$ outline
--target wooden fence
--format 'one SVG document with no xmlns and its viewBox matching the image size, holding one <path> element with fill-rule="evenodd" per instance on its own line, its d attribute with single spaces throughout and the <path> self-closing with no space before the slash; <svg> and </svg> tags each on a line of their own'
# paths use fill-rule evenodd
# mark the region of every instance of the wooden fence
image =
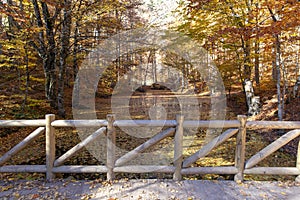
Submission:
<svg viewBox="0 0 300 200">
<path fill-rule="evenodd" d="M 183 175 L 200 174 L 233 174 L 236 181 L 243 181 L 245 174 L 263 174 L 286 175 L 293 175 L 297 176 L 296 181 L 300 181 L 300 142 L 298 148 L 296 167 L 257 167 L 257 164 L 265 158 L 300 135 L 300 122 L 285 121 L 280 122 L 276 121 L 247 121 L 247 116 L 238 116 L 237 120 L 225 121 L 194 121 L 184 120 L 183 115 L 177 115 L 176 120 L 159 121 L 141 120 L 130 121 L 126 120 L 115 120 L 113 115 L 108 115 L 106 120 L 55 120 L 55 115 L 49 113 L 44 119 L 38 120 L 0 120 L 0 127 L 39 127 L 22 141 L 0 157 L 0 173 L 38 172 L 42 173 L 46 173 L 46 180 L 54 179 L 56 173 L 107 173 L 107 180 L 113 180 L 116 173 L 122 172 L 131 173 L 146 173 L 151 172 L 172 173 L 174 180 L 181 180 Z M 116 159 L 115 147 L 116 143 L 116 132 L 115 127 L 125 127 L 144 126 L 146 125 L 151 127 L 162 126 L 169 128 L 154 136 L 141 145 Z M 172 166 L 142 165 L 125 165 L 128 161 L 133 159 L 143 152 L 167 137 L 174 137 L 174 161 Z M 107 140 L 107 158 L 106 165 L 96 165 L 92 166 L 76 165 L 63 165 L 69 158 L 75 155 L 78 151 L 105 133 Z M 96 127 L 99 129 L 62 155 L 57 158 L 55 154 L 55 129 L 61 127 Z M 27 146 L 44 132 L 46 136 L 46 165 L 4 165 L 9 159 Z M 183 157 L 183 142 L 184 128 L 222 128 L 227 130 L 206 144 L 195 153 L 186 158 Z M 235 135 L 236 138 L 235 164 L 231 166 L 197 167 L 190 166 L 199 159 L 204 157 L 217 147 Z M 287 129 L 288 132 L 258 152 L 247 160 L 245 159 L 246 145 L 246 135 L 248 129 Z"/>
</svg>

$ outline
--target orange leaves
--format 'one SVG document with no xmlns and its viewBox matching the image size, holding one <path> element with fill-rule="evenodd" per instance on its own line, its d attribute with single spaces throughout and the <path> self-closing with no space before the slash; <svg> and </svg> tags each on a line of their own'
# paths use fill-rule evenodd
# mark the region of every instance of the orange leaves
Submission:
<svg viewBox="0 0 300 200">
<path fill-rule="evenodd" d="M 218 35 L 228 34 L 239 35 L 249 39 L 255 36 L 253 35 L 257 33 L 260 37 L 266 34 L 275 34 L 292 29 L 300 25 L 300 21 L 297 16 L 300 16 L 300 3 L 295 0 L 288 0 L 270 1 L 266 0 L 262 1 L 231 1 L 233 0 L 223 1 L 205 0 L 201 1 L 191 0 L 186 7 L 189 11 L 189 20 L 198 22 L 197 15 L 202 17 L 206 15 L 212 17 L 208 22 L 218 21 L 216 29 Z M 277 21 L 272 20 L 272 17 L 276 17 Z M 199 26 L 203 29 L 205 27 Z M 272 13 L 269 13 L 271 9 Z"/>
</svg>

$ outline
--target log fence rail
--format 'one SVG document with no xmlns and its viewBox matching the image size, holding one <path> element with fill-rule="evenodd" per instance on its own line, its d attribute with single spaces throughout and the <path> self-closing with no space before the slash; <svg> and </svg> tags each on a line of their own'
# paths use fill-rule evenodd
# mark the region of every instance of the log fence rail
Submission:
<svg viewBox="0 0 300 200">
<path fill-rule="evenodd" d="M 233 174 L 235 181 L 244 181 L 244 174 L 296 175 L 296 181 L 300 181 L 300 141 L 298 145 L 297 159 L 295 167 L 257 167 L 258 163 L 292 140 L 300 136 L 300 122 L 296 121 L 247 121 L 247 117 L 242 115 L 238 116 L 237 120 L 223 121 L 219 120 L 207 121 L 198 121 L 184 120 L 183 115 L 177 115 L 176 120 L 168 120 L 164 121 L 156 120 L 115 120 L 114 115 L 107 115 L 107 120 L 55 120 L 55 115 L 47 114 L 44 120 L 0 120 L 0 127 L 37 127 L 37 129 L 30 134 L 22 141 L 0 157 L 0 173 L 13 173 L 30 172 L 45 173 L 47 180 L 55 179 L 55 173 L 106 173 L 108 181 L 115 179 L 115 173 L 123 172 L 132 173 L 147 173 L 151 172 L 172 173 L 174 180 L 181 180 L 183 175 L 200 174 Z M 139 146 L 118 158 L 116 158 L 115 148 L 116 144 L 116 127 L 136 127 L 139 126 L 146 126 L 150 127 L 163 126 L 168 128 L 157 134 Z M 128 161 L 133 159 L 138 155 L 167 137 L 174 137 L 174 153 L 173 166 L 139 165 L 125 165 Z M 107 157 L 106 165 L 63 165 L 69 158 L 73 156 L 81 149 L 102 135 L 107 138 L 107 147 L 106 151 Z M 55 150 L 55 129 L 60 127 L 96 127 L 99 129 L 93 133 L 56 159 Z M 195 153 L 186 158 L 183 157 L 183 148 L 184 128 L 196 128 L 222 128 L 227 129 L 226 131 L 206 144 Z M 46 135 L 46 165 L 3 165 L 10 159 L 33 141 L 43 133 Z M 233 136 L 236 136 L 236 141 L 235 162 L 234 166 L 196 167 L 192 167 L 193 163 L 209 154 L 213 149 L 225 142 Z M 246 140 L 247 130 L 252 129 L 287 129 L 289 131 L 258 152 L 246 161 L 245 155 L 246 153 Z"/>
</svg>

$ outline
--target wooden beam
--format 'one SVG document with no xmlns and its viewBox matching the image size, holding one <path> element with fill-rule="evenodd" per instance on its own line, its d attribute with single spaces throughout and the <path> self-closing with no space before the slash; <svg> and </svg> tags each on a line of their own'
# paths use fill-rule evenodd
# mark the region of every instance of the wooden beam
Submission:
<svg viewBox="0 0 300 200">
<path fill-rule="evenodd" d="M 246 163 L 246 164 L 245 168 L 247 169 L 251 168 L 267 157 L 271 154 L 276 151 L 283 146 L 300 135 L 300 130 L 292 130 L 294 131 L 290 131 L 279 138 L 260 151 L 249 159 Z"/>
<path fill-rule="evenodd" d="M 160 173 L 174 173 L 175 169 L 175 167 L 173 166 L 164 166 L 146 165 L 129 165 L 131 166 L 126 166 L 116 167 L 114 168 L 114 172 L 132 173 L 153 173 L 151 172 Z"/>
<path fill-rule="evenodd" d="M 0 120 L 0 127 L 41 127 L 46 125 L 45 119 L 42 119 L 38 120 Z"/>
<path fill-rule="evenodd" d="M 196 167 L 186 168 L 182 169 L 181 174 L 186 175 L 203 174 L 234 174 L 238 173 L 238 169 L 235 167 L 231 166 L 229 167 Z"/>
<path fill-rule="evenodd" d="M 173 175 L 173 180 L 178 181 L 182 179 L 181 171 L 182 167 L 183 155 L 183 129 L 184 115 L 176 115 L 176 119 L 177 123 L 175 135 L 174 140 L 174 163 L 175 171 Z"/>
<path fill-rule="evenodd" d="M 107 121 L 105 120 L 56 120 L 50 124 L 54 127 L 98 127 L 107 126 Z"/>
<path fill-rule="evenodd" d="M 191 156 L 185 159 L 183 163 L 183 167 L 185 168 L 190 166 L 191 164 L 195 162 L 200 158 L 204 157 L 210 153 L 213 149 L 217 147 L 223 143 L 238 132 L 238 129 L 229 129 L 227 130 L 219 136 L 213 139 L 212 141 L 205 145 L 199 150 Z"/>
<path fill-rule="evenodd" d="M 46 169 L 47 167 L 46 175 L 46 179 L 49 180 L 56 178 L 52 171 L 55 158 L 55 131 L 54 127 L 51 126 L 51 124 L 55 119 L 55 115 L 53 114 L 47 114 L 46 117 Z"/>
<path fill-rule="evenodd" d="M 150 127 L 164 127 L 162 126 L 169 127 L 175 127 L 176 125 L 176 121 L 174 120 L 117 120 L 114 122 L 114 126 L 123 127 L 139 127 L 143 126 Z"/>
<path fill-rule="evenodd" d="M 103 127 L 99 129 L 92 134 L 90 135 L 82 141 L 73 147 L 61 156 L 54 162 L 54 166 L 57 167 L 61 165 L 73 156 L 75 156 L 73 155 L 91 142 L 98 138 L 100 136 L 106 131 L 106 127 Z"/>
<path fill-rule="evenodd" d="M 248 121 L 246 125 L 247 128 L 254 129 L 263 129 L 261 128 L 268 129 L 300 129 L 300 122 L 298 121 Z"/>
<path fill-rule="evenodd" d="M 198 120 L 186 120 L 185 122 L 184 120 L 183 127 L 186 128 L 238 128 L 240 124 L 238 120 L 230 120 L 232 121 L 224 120 L 212 120 L 208 121 L 204 120 L 196 121 Z"/>
<path fill-rule="evenodd" d="M 0 173 L 45 173 L 46 171 L 46 165 L 8 165 L 0 167 Z"/>
<path fill-rule="evenodd" d="M 162 132 L 157 134 L 153 137 L 131 151 L 127 153 L 120 158 L 116 161 L 115 166 L 121 166 L 139 155 L 139 154 L 143 152 L 150 147 L 156 144 L 160 141 L 167 137 L 172 136 L 175 132 L 175 128 L 170 128 L 166 130 L 165 130 Z"/>
<path fill-rule="evenodd" d="M 246 174 L 251 174 L 274 175 L 300 175 L 300 170 L 295 167 L 256 167 L 249 169 L 245 169 L 244 172 Z"/>
<path fill-rule="evenodd" d="M 64 166 L 54 167 L 53 170 L 54 173 L 107 173 L 108 170 L 106 166 L 101 166 L 95 165 L 97 166 L 89 166 L 77 165 L 73 165 L 71 166 Z"/>
<path fill-rule="evenodd" d="M 213 128 L 238 128 L 240 124 L 238 120 L 233 120 L 229 121 L 225 120 L 209 120 L 211 121 L 205 120 L 188 120 L 184 121 L 183 126 L 185 128 Z M 114 124 L 114 126 L 123 127 L 141 127 L 139 126 L 156 127 L 162 126 L 169 127 L 175 127 L 177 124 L 176 120 L 116 120 Z"/>
<path fill-rule="evenodd" d="M 113 126 L 126 127 L 137 127 L 142 126 L 157 127 L 161 126 L 170 127 L 176 127 L 176 120 L 116 120 Z M 207 120 L 190 120 L 184 122 L 184 128 L 191 128 L 195 127 L 206 128 L 208 127 L 213 128 L 236 128 L 239 126 L 239 122 L 236 120 L 227 121 L 219 120 L 205 121 Z M 107 126 L 107 120 L 55 120 L 52 124 L 53 127 L 92 127 Z M 45 126 L 45 120 L 0 120 L 0 127 L 26 127 L 31 126 L 36 127 Z M 250 123 L 249 127 L 254 127 L 256 126 Z M 259 124 L 257 126 L 261 128 Z M 291 127 L 295 125 L 293 122 L 293 125 Z M 296 122 L 297 128 L 298 126 Z"/>
<path fill-rule="evenodd" d="M 296 166 L 299 171 L 300 169 L 300 141 L 298 142 L 297 157 Z M 300 182 L 300 175 L 298 175 L 295 180 L 296 182 Z"/>
<path fill-rule="evenodd" d="M 114 180 L 115 177 L 113 169 L 114 169 L 115 165 L 115 160 L 116 138 L 116 133 L 114 125 L 113 125 L 115 121 L 115 115 L 111 114 L 109 115 L 107 115 L 108 126 L 107 127 L 107 169 L 108 167 L 107 176 L 107 180 L 110 181 Z"/>
<path fill-rule="evenodd" d="M 0 158 L 0 165 L 2 165 L 23 149 L 29 144 L 35 140 L 40 134 L 44 132 L 45 128 L 43 127 L 39 127 L 18 144 L 11 149 L 1 157 Z"/>
<path fill-rule="evenodd" d="M 234 180 L 237 181 L 243 181 L 243 173 L 245 166 L 245 157 L 246 139 L 246 125 L 247 117 L 243 115 L 239 115 L 238 118 L 238 119 L 240 122 L 240 126 L 236 141 L 236 147 L 235 162 L 235 166 L 238 170 L 238 173 L 234 176 Z"/>
</svg>

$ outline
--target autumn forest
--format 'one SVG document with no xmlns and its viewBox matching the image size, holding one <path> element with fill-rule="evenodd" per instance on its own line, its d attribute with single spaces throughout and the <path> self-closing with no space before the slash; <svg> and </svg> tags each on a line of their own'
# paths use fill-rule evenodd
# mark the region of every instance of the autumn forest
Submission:
<svg viewBox="0 0 300 200">
<path fill-rule="evenodd" d="M 45 114 L 55 114 L 56 119 L 68 119 L 91 114 L 86 109 L 93 108 L 98 119 L 106 119 L 108 113 L 119 114 L 122 119 L 169 119 L 174 120 L 179 112 L 184 113 L 185 119 L 198 120 L 221 119 L 236 120 L 238 115 L 246 115 L 249 121 L 300 121 L 300 1 L 294 0 L 112 0 L 0 0 L 0 120 L 29 119 L 45 119 Z M 234 152 L 236 140 L 230 137 L 239 130 L 230 130 L 225 133 L 227 140 L 225 146 L 211 152 L 216 158 L 206 157 L 195 162 L 195 166 L 230 166 L 235 164 Z M 282 135 L 283 131 L 262 129 L 247 132 L 247 158 Z M 39 164 L 45 162 L 44 134 L 19 157 L 11 160 L 9 164 Z M 0 132 L 0 155 L 4 155 L 13 146 L 27 136 L 27 132 L 19 130 L 33 131 L 27 127 L 23 129 L 1 127 Z M 60 156 L 79 143 L 80 139 L 74 127 L 67 129 L 56 129 L 56 156 Z M 272 164 L 282 166 L 295 165 L 298 145 L 298 140 L 292 142 L 268 161 Z M 120 143 L 120 149 L 128 150 L 146 142 L 147 130 L 140 126 L 141 130 L 129 129 L 141 137 L 131 137 L 118 129 L 117 139 Z M 190 156 L 201 146 L 212 140 L 220 129 L 194 129 L 194 142 L 185 153 Z M 91 165 L 103 164 L 101 159 L 96 159 L 84 148 L 77 158 L 67 160 L 67 164 L 81 163 Z M 151 178 L 154 174 L 138 175 L 133 174 L 128 178 Z M 100 71 L 86 70 L 91 66 L 104 66 L 105 70 Z M 158 144 L 165 150 L 173 141 L 169 140 Z M 86 177 L 91 178 L 103 178 L 98 172 Z M 108 58 L 99 59 L 98 55 L 114 55 Z M 169 137 L 174 128 L 162 133 Z M 183 51 L 193 51 L 196 45 L 198 55 Z M 217 176 L 204 176 L 199 178 L 213 179 Z M 173 161 L 168 151 L 164 156 Z M 147 164 L 153 158 L 141 160 Z M 198 71 L 197 65 L 206 66 Z M 86 176 L 74 175 L 76 179 Z M 272 177 L 265 180 L 279 180 Z M 232 179 L 225 174 L 224 179 Z M 149 45 L 153 40 L 156 45 Z M 34 174 L 33 178 L 42 176 Z"/>
<path fill-rule="evenodd" d="M 19 107 L 24 110 L 28 103 L 27 99 L 34 93 L 36 86 L 41 93 L 40 85 L 44 85 L 44 98 L 62 117 L 66 117 L 65 99 L 70 98 L 70 94 L 65 93 L 66 88 L 71 88 L 81 63 L 91 50 L 104 40 L 123 31 L 162 25 L 158 23 L 151 23 L 142 13 L 149 9 L 156 10 L 155 2 L 146 3 L 138 0 L 120 1 L 111 0 L 107 1 L 90 1 L 84 0 L 74 1 L 70 0 L 58 1 L 19 0 L 21 1 L 8 0 L 0 2 L 1 16 L 0 20 L 1 32 L 0 52 L 1 90 L 4 98 L 6 92 L 11 95 L 22 95 L 24 100 Z M 299 4 L 297 0 L 283 1 L 255 1 L 251 0 L 241 1 L 196 1 L 181 1 L 171 13 L 175 18 L 163 25 L 169 28 L 183 33 L 199 42 L 208 52 L 220 71 L 228 94 L 236 87 L 244 91 L 245 80 L 252 80 L 255 91 L 264 88 L 276 88 L 277 110 L 279 120 L 284 119 L 285 103 L 298 96 L 300 51 L 299 32 Z M 129 56 L 120 55 L 100 84 L 102 96 L 109 96 L 119 77 L 124 75 L 130 68 L 135 66 L 142 60 L 147 63 L 153 63 L 155 58 L 155 51 L 149 50 Z M 174 66 L 172 55 L 168 55 L 163 62 L 168 63 L 170 67 Z M 190 83 L 197 77 L 193 74 L 189 79 Z M 261 96 L 262 104 L 265 99 Z"/>
</svg>

